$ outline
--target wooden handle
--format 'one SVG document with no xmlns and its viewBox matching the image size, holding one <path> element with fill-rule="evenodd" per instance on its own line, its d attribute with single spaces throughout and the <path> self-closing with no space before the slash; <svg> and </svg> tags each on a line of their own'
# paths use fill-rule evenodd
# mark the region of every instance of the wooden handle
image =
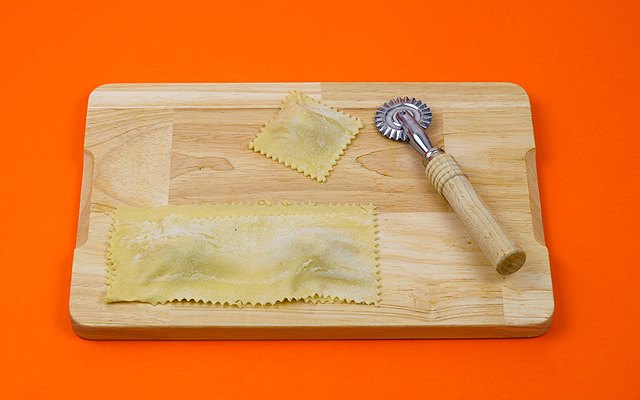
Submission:
<svg viewBox="0 0 640 400">
<path fill-rule="evenodd" d="M 500 225 L 482 200 L 477 194 L 453 157 L 445 153 L 436 154 L 428 163 L 425 173 L 440 194 L 446 198 L 460 219 L 471 233 L 482 251 L 488 259 L 495 267 L 497 272 L 503 275 L 507 275 L 515 272 L 522 267 L 526 259 L 526 253 L 514 242 Z"/>
</svg>

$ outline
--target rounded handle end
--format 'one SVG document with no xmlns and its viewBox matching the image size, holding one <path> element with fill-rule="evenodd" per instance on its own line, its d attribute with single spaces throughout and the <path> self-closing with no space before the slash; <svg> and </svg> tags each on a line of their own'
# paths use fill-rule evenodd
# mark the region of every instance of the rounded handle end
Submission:
<svg viewBox="0 0 640 400">
<path fill-rule="evenodd" d="M 470 232 L 491 264 L 495 266 L 497 272 L 502 275 L 509 275 L 519 270 L 524 264 L 526 260 L 526 253 L 516 243 L 498 221 L 476 192 L 467 178 L 451 155 L 445 153 L 435 154 L 426 167 L 426 174 L 438 192 L 445 197 L 462 222 Z"/>
<path fill-rule="evenodd" d="M 526 252 L 518 246 L 516 246 L 501 257 L 495 264 L 496 270 L 499 274 L 504 275 L 508 275 L 512 274 L 517 271 L 525 264 L 526 260 Z"/>
</svg>

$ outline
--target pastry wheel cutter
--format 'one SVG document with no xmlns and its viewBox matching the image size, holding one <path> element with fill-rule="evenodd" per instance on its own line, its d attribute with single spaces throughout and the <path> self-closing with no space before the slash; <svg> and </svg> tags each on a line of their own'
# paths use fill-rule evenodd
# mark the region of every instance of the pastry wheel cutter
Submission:
<svg viewBox="0 0 640 400">
<path fill-rule="evenodd" d="M 507 275 L 518 271 L 526 261 L 526 254 L 509 235 L 475 191 L 467 177 L 462 171 L 454 158 L 441 148 L 433 146 L 426 132 L 432 120 L 432 114 L 428 105 L 420 100 L 398 97 L 382 105 L 376 113 L 375 120 L 376 126 L 383 135 L 394 140 L 409 141 L 423 158 L 426 175 L 440 194 L 444 196 L 473 237 L 486 257 L 500 274 Z"/>
</svg>

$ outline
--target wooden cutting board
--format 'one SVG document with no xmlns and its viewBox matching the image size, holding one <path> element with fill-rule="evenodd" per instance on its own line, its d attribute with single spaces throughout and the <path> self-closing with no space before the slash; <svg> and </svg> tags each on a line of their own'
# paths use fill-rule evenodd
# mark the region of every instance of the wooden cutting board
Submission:
<svg viewBox="0 0 640 400">
<path fill-rule="evenodd" d="M 543 334 L 550 326 L 554 305 L 548 255 L 541 222 L 535 163 L 535 147 L 528 95 L 519 86 L 507 83 L 273 83 L 265 84 L 117 84 L 101 86 L 91 93 L 88 106 L 81 205 L 70 295 L 70 315 L 76 334 L 88 339 L 256 339 L 527 337 Z M 376 203 L 379 213 L 379 246 L 383 294 L 380 306 L 292 303 L 243 309 L 189 302 L 155 305 L 139 303 L 104 304 L 101 300 L 105 293 L 106 252 L 112 209 L 125 203 L 133 206 L 230 202 L 253 202 L 261 200 L 361 203 Z M 452 210 L 426 179 L 419 155 L 406 143 L 391 141 L 378 133 L 373 122 L 376 109 L 391 97 L 406 96 L 421 98 L 431 106 L 434 116 L 430 133 L 454 156 L 494 213 L 527 252 L 528 261 L 518 273 L 505 277 L 495 273 Z M 366 126 L 350 146 L 325 183 L 319 183 L 249 150 L 249 141 L 277 111 L 284 96 L 296 89 L 363 120 Z"/>
</svg>

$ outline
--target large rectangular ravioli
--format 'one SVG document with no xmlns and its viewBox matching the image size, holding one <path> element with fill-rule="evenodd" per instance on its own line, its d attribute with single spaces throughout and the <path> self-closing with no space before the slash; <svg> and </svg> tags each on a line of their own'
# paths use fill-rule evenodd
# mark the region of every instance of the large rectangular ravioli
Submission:
<svg viewBox="0 0 640 400">
<path fill-rule="evenodd" d="M 250 205 L 184 205 L 137 208 L 124 206 L 115 211 L 108 253 L 109 267 L 105 302 L 135 301 L 155 304 L 183 300 L 242 305 L 272 304 L 288 300 L 319 301 L 339 301 L 374 304 L 379 300 L 377 261 L 377 229 L 374 205 L 274 204 L 264 202 Z"/>
</svg>

